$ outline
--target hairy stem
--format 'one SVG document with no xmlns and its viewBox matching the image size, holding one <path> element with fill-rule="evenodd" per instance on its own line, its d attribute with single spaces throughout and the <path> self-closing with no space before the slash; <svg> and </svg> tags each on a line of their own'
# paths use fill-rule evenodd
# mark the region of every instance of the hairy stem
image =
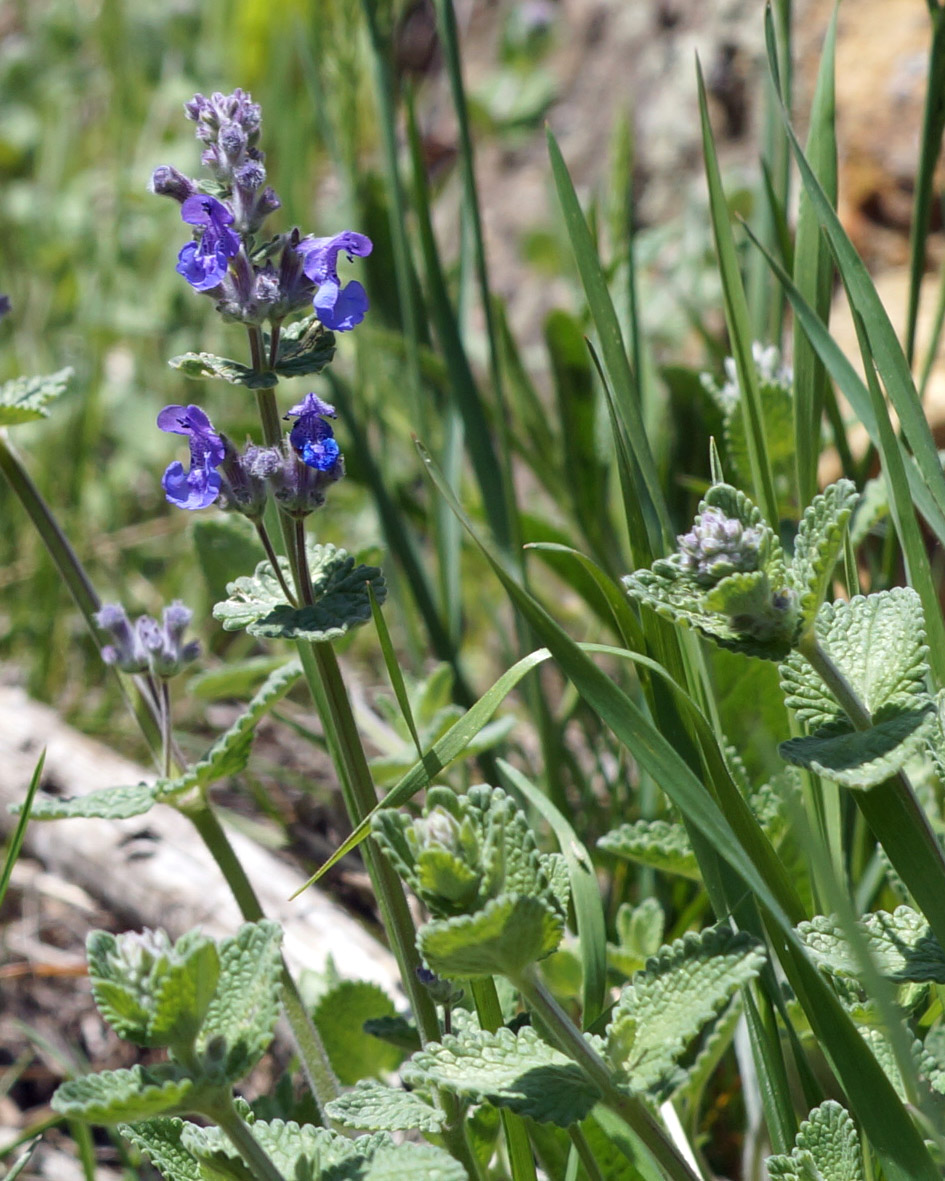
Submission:
<svg viewBox="0 0 945 1181">
<path fill-rule="evenodd" d="M 226 1106 L 209 1114 L 221 1128 L 237 1149 L 256 1181 L 286 1181 L 265 1151 L 253 1135 L 249 1126 L 241 1120 L 231 1101 Z"/>
<path fill-rule="evenodd" d="M 588 1042 L 544 985 L 534 967 L 530 966 L 513 982 L 529 1005 L 539 1017 L 559 1049 L 574 1060 L 600 1092 L 602 1102 L 619 1116 L 635 1134 L 670 1181 L 699 1181 L 698 1175 L 694 1173 L 671 1139 L 640 1100 L 618 1088 L 607 1065 Z"/>
<path fill-rule="evenodd" d="M 297 603 L 294 593 L 286 581 L 272 543 L 265 525 L 261 520 L 256 520 L 255 525 L 257 534 L 286 599 L 290 606 L 295 607 Z"/>
</svg>

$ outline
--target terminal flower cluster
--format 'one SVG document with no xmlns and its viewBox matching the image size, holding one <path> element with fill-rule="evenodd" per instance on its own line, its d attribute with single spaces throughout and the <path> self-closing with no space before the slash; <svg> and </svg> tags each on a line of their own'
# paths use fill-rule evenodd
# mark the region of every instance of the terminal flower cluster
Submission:
<svg viewBox="0 0 945 1181">
<path fill-rule="evenodd" d="M 295 227 L 256 249 L 255 236 L 282 202 L 268 184 L 263 152 L 258 147 L 262 110 L 240 88 L 229 94 L 196 95 L 185 106 L 186 115 L 197 124 L 196 138 L 204 145 L 201 160 L 213 175 L 212 182 L 200 184 L 170 165 L 162 165 L 152 173 L 151 190 L 170 197 L 180 203 L 182 220 L 194 230 L 194 238 L 181 248 L 176 269 L 196 291 L 211 295 L 224 318 L 252 325 L 278 324 L 310 303 L 319 321 L 332 331 L 349 331 L 363 320 L 369 305 L 363 285 L 354 279 L 342 284 L 338 271 L 339 255 L 351 260 L 371 254 L 372 244 L 368 236 L 347 230 L 329 237 L 304 235 Z"/>
<path fill-rule="evenodd" d="M 116 603 L 103 605 L 94 617 L 100 629 L 107 634 L 112 642 L 102 647 L 102 657 L 106 663 L 130 674 L 150 673 L 162 680 L 172 677 L 200 654 L 198 641 L 184 642 L 184 633 L 192 618 L 192 612 L 181 602 L 176 600 L 163 609 L 161 624 L 150 615 L 142 615 L 132 625 L 123 606 Z"/>
</svg>

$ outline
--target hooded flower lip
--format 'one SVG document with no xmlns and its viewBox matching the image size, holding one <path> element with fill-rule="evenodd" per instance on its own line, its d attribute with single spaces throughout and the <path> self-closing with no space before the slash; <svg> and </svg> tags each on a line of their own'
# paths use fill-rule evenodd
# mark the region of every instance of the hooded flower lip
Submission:
<svg viewBox="0 0 945 1181">
<path fill-rule="evenodd" d="M 372 252 L 373 244 L 367 236 L 353 231 L 344 231 L 331 237 L 307 237 L 298 244 L 297 251 L 302 256 L 304 273 L 319 289 L 312 303 L 319 320 L 332 331 L 349 331 L 361 322 L 368 308 L 368 299 L 363 287 L 358 281 L 351 281 L 342 288 L 337 271 L 337 256 L 343 251 L 351 262 L 355 256 L 366 257 Z"/>
<path fill-rule="evenodd" d="M 340 448 L 333 435 L 333 431 L 326 418 L 335 416 L 334 407 L 322 401 L 311 391 L 302 401 L 290 409 L 285 417 L 297 417 L 289 437 L 292 447 L 306 465 L 322 472 L 331 472 L 340 461 Z"/>
<path fill-rule="evenodd" d="M 181 207 L 181 217 L 187 224 L 204 227 L 199 241 L 186 244 L 179 253 L 179 259 L 176 269 L 197 291 L 207 291 L 219 285 L 227 273 L 230 259 L 238 253 L 240 248 L 240 237 L 228 227 L 234 222 L 233 213 L 221 202 L 207 194 L 196 194 L 185 199 Z"/>
<path fill-rule="evenodd" d="M 161 481 L 167 500 L 178 507 L 190 510 L 198 510 L 209 506 L 218 497 L 222 484 L 221 476 L 214 470 L 224 460 L 225 443 L 214 430 L 207 415 L 197 406 L 170 405 L 164 408 L 158 416 L 157 425 L 163 431 L 189 436 L 191 463 L 190 471 L 185 472 L 181 463 L 176 461 L 168 466 Z"/>
</svg>

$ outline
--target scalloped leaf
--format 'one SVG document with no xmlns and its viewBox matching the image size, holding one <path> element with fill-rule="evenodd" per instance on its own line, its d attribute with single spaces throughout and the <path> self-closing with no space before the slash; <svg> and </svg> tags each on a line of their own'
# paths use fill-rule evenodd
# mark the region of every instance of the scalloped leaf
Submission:
<svg viewBox="0 0 945 1181">
<path fill-rule="evenodd" d="M 139 784 L 99 789 L 77 797 L 59 797 L 39 793 L 34 798 L 30 812 L 30 820 L 51 820 L 74 817 L 87 818 L 124 819 L 147 813 L 157 800 L 158 784 Z M 21 804 L 12 804 L 9 810 L 17 815 L 22 809 Z"/>
<path fill-rule="evenodd" d="M 431 1043 L 405 1063 L 401 1073 L 408 1085 L 442 1087 L 472 1102 L 488 1102 L 541 1122 L 566 1127 L 585 1118 L 601 1095 L 575 1062 L 543 1041 L 533 1028 L 525 1026 L 516 1033 L 502 1027 L 495 1033 L 469 1030 L 462 1038 L 446 1035 L 440 1043 Z"/>
<path fill-rule="evenodd" d="M 906 586 L 864 596 L 856 596 L 847 602 L 824 603 L 814 622 L 817 639 L 840 669 L 867 710 L 873 715 L 889 703 L 913 709 L 918 701 L 927 699 L 922 686 L 928 672 L 922 604 L 916 592 Z M 817 728 L 845 716 L 825 685 L 805 659 L 795 652 L 782 666 L 781 678 L 788 705 L 802 721 Z"/>
<path fill-rule="evenodd" d="M 51 1102 L 52 1109 L 69 1118 L 77 1118 L 96 1124 L 109 1124 L 137 1121 L 177 1109 L 184 1109 L 188 1098 L 194 1090 L 194 1084 L 181 1066 L 170 1062 L 147 1067 L 136 1065 L 131 1068 L 104 1072 L 66 1081 L 54 1093 Z"/>
<path fill-rule="evenodd" d="M 817 495 L 805 511 L 799 524 L 790 571 L 791 579 L 799 598 L 799 605 L 804 627 L 813 620 L 827 594 L 834 569 L 840 553 L 847 524 L 859 498 L 855 485 L 849 480 L 843 479 L 825 488 L 823 493 Z"/>
<path fill-rule="evenodd" d="M 219 983 L 200 1031 L 197 1047 L 206 1051 L 209 1042 L 214 1041 L 213 1057 L 221 1076 L 231 1082 L 243 1077 L 259 1059 L 271 1043 L 274 1026 L 280 1010 L 280 994 L 282 971 L 281 945 L 282 931 L 277 923 L 267 920 L 242 925 L 234 936 L 221 942 L 219 946 L 220 972 Z"/>
<path fill-rule="evenodd" d="M 234 360 L 203 352 L 197 353 L 189 352 L 170 359 L 168 363 L 172 367 L 180 371 L 185 377 L 196 380 L 211 378 L 219 378 L 231 384 L 240 385 L 250 389 L 269 388 L 278 383 L 278 376 L 272 371 L 259 372 Z"/>
<path fill-rule="evenodd" d="M 372 619 L 368 582 L 378 603 L 386 600 L 386 585 L 381 570 L 376 566 L 355 565 L 355 559 L 343 549 L 309 543 L 307 547 L 314 603 L 295 608 L 288 604 L 270 564 L 264 561 L 258 565 L 253 576 L 244 576 L 227 585 L 228 599 L 213 606 L 213 616 L 221 621 L 225 630 L 244 630 L 256 637 L 325 642 L 339 638 L 351 629 Z M 289 576 L 288 563 L 280 557 L 284 573 Z"/>
<path fill-rule="evenodd" d="M 326 1113 L 330 1119 L 348 1127 L 377 1131 L 418 1131 L 426 1133 L 439 1133 L 447 1121 L 444 1112 L 428 1103 L 416 1092 L 389 1087 L 375 1081 L 361 1080 L 354 1088 L 326 1105 Z"/>
<path fill-rule="evenodd" d="M 21 376 L 0 385 L 0 427 L 12 426 L 48 417 L 47 404 L 63 393 L 74 371 L 70 366 L 49 375 L 39 376 Z"/>
<path fill-rule="evenodd" d="M 875 723 L 868 731 L 858 732 L 841 722 L 822 727 L 813 735 L 796 737 L 780 744 L 779 751 L 786 761 L 810 770 L 848 788 L 865 790 L 885 781 L 901 769 L 923 744 L 934 720 L 934 708 L 930 702 L 925 708 L 897 712 L 893 706 L 891 715 L 883 719 L 882 713 L 875 716 Z"/>
<path fill-rule="evenodd" d="M 94 999 L 102 1015 L 121 1037 L 142 1046 L 192 1046 L 209 1007 L 219 976 L 218 949 L 211 939 L 197 931 L 187 932 L 165 953 L 154 957 L 148 970 L 136 976 L 131 975 L 119 950 L 120 938 L 106 931 L 97 930 L 89 933 L 86 945 L 89 975 Z"/>
<path fill-rule="evenodd" d="M 790 740 L 779 747 L 784 758 L 850 787 L 869 788 L 902 768 L 921 743 L 932 723 L 934 706 L 924 684 L 928 673 L 923 613 L 920 598 L 912 588 L 903 587 L 821 606 L 814 623 L 816 638 L 876 722 L 868 731 L 857 731 L 816 672 L 800 653 L 795 652 L 782 664 L 781 681 L 788 706 L 815 731 L 809 736 Z"/>
<path fill-rule="evenodd" d="M 282 1176 L 288 1179 L 311 1178 L 323 1181 L 404 1181 L 467 1181 L 466 1169 L 444 1151 L 429 1144 L 395 1143 L 387 1133 L 377 1133 L 352 1139 L 323 1128 L 277 1120 L 267 1121 L 255 1120 L 249 1128 Z M 227 1161 L 239 1160 L 236 1150 L 218 1128 L 202 1128 L 188 1124 L 182 1130 L 183 1145 L 212 1168 Z"/>
<path fill-rule="evenodd" d="M 795 1147 L 790 1155 L 777 1155 L 766 1158 L 765 1165 L 772 1181 L 864 1181 L 862 1150 L 854 1122 L 847 1111 L 837 1101 L 829 1100 L 810 1112 L 809 1118 L 801 1124 L 795 1140 Z"/>
<path fill-rule="evenodd" d="M 758 392 L 762 409 L 762 419 L 768 456 L 779 504 L 787 508 L 790 504 L 794 478 L 794 407 L 790 386 L 780 381 L 764 380 L 759 373 Z M 745 416 L 741 397 L 729 407 L 725 420 L 726 453 L 731 459 L 742 484 L 750 487 L 752 480 Z"/>
<path fill-rule="evenodd" d="M 313 315 L 294 323 L 282 331 L 279 341 L 279 351 L 275 372 L 287 379 L 319 373 L 332 361 L 335 351 L 335 336 Z M 265 350 L 268 355 L 270 345 L 269 334 L 264 333 Z"/>
<path fill-rule="evenodd" d="M 561 940 L 564 925 L 561 916 L 540 898 L 517 895 L 501 895 L 473 914 L 432 921 L 421 928 L 418 934 L 418 948 L 431 969 L 445 978 L 466 977 L 472 978 L 500 974 L 515 978 L 525 967 L 555 950 Z"/>
<path fill-rule="evenodd" d="M 763 949 L 749 936 L 722 925 L 697 933 L 691 933 L 660 950 L 620 993 L 607 1034 L 607 1054 L 613 1065 L 624 1073 L 628 1086 L 635 1091 L 646 1091 L 662 1101 L 686 1079 L 675 1065 L 697 1033 L 729 1003 L 737 990 L 758 974 L 765 959 Z"/>
<path fill-rule="evenodd" d="M 367 1021 L 396 1015 L 394 1003 L 381 987 L 368 981 L 343 980 L 320 996 L 312 1015 L 335 1073 L 342 1084 L 351 1085 L 368 1076 L 383 1077 L 397 1068 L 403 1056 L 394 1047 L 365 1032 L 364 1027 Z"/>
<path fill-rule="evenodd" d="M 683 825 L 662 820 L 643 820 L 622 824 L 598 839 L 597 847 L 616 856 L 644 864 L 668 873 L 677 874 L 696 881 L 701 881 L 701 875 L 687 835 Z"/>
<path fill-rule="evenodd" d="M 922 914 L 907 906 L 899 906 L 892 914 L 881 911 L 866 915 L 858 923 L 867 941 L 872 958 L 881 973 L 896 982 L 928 982 L 945 983 L 945 952 L 932 933 L 928 923 Z M 817 964 L 832 975 L 860 981 L 861 967 L 839 922 L 830 916 L 816 916 L 811 920 L 800 924 L 796 930 Z"/>
<path fill-rule="evenodd" d="M 156 1117 L 134 1124 L 119 1124 L 119 1133 L 149 1155 L 152 1165 L 169 1181 L 205 1181 L 199 1162 L 183 1145 L 181 1138 L 184 1121 L 176 1117 Z"/>
</svg>

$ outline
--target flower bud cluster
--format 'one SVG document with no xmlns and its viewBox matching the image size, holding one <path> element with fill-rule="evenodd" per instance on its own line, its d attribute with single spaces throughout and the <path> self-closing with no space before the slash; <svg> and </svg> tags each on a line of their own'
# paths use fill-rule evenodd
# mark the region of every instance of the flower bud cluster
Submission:
<svg viewBox="0 0 945 1181">
<path fill-rule="evenodd" d="M 756 340 L 752 345 L 752 358 L 759 384 L 781 386 L 790 392 L 794 377 L 790 366 L 782 364 L 781 354 L 777 347 L 772 345 L 766 346 Z M 733 357 L 725 357 L 724 364 L 725 380 L 720 386 L 710 373 L 702 373 L 700 379 L 703 387 L 716 403 L 723 414 L 729 414 L 741 403 L 741 391 L 736 364 Z"/>
<path fill-rule="evenodd" d="M 677 563 L 682 572 L 689 575 L 701 586 L 711 587 L 730 574 L 755 571 L 760 566 L 765 533 L 761 527 L 747 526 L 737 519 L 726 516 L 723 510 L 708 506 L 696 520 L 691 531 L 678 537 Z"/>
<path fill-rule="evenodd" d="M 103 605 L 94 617 L 100 629 L 108 634 L 112 642 L 102 647 L 102 656 L 105 662 L 129 674 L 149 673 L 161 679 L 167 679 L 177 674 L 185 665 L 198 657 L 200 649 L 197 641 L 184 642 L 183 635 L 192 618 L 192 612 L 181 601 L 174 601 L 163 610 L 161 624 L 149 615 L 140 616 L 132 625 L 122 605 L 116 603 Z"/>
</svg>

